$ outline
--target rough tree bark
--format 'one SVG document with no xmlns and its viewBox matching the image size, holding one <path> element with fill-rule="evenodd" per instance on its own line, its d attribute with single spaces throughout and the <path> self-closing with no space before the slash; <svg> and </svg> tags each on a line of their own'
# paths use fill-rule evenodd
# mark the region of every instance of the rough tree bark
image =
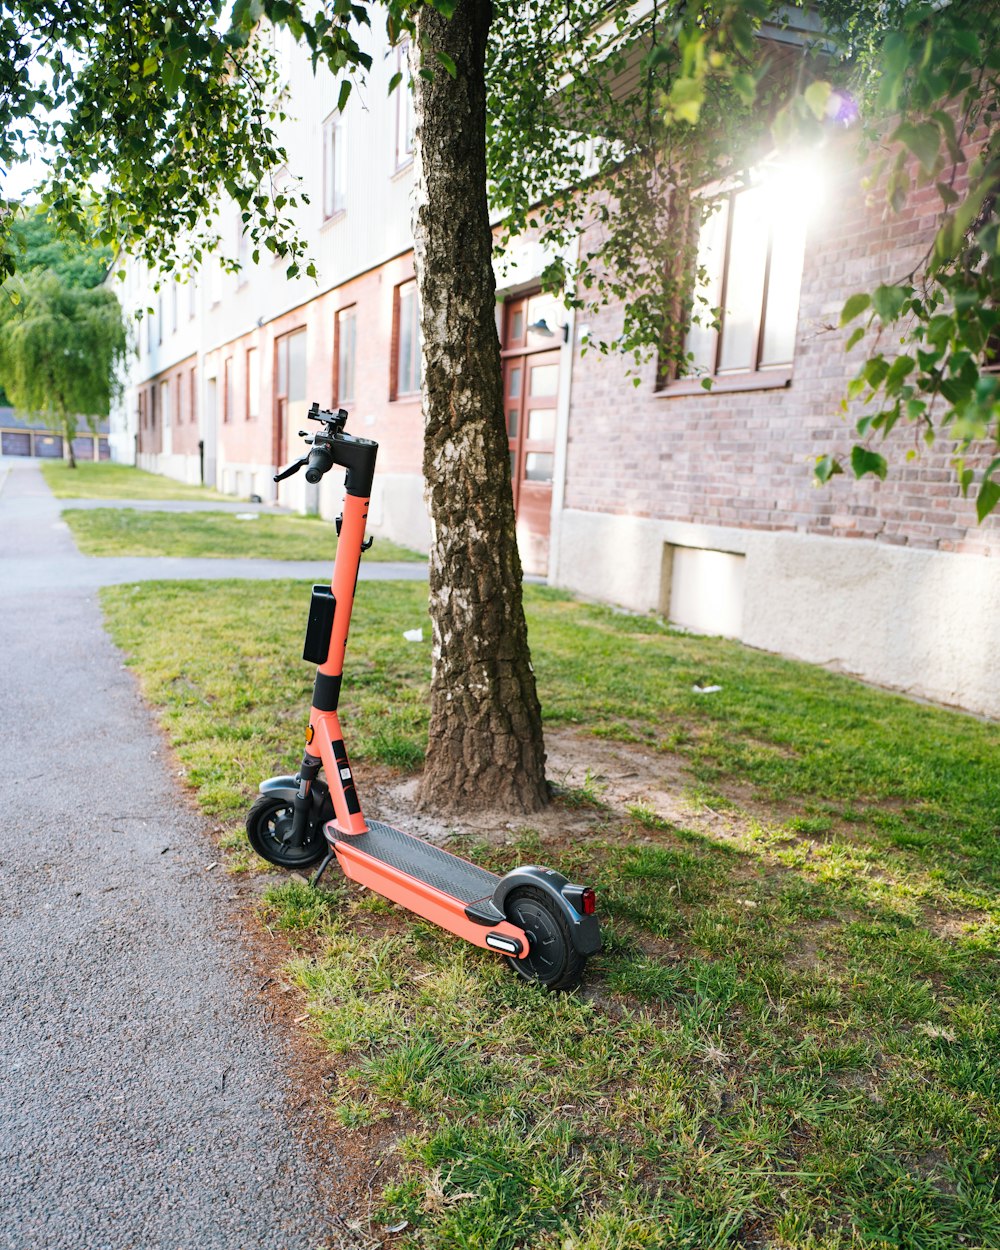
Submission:
<svg viewBox="0 0 1000 1250">
<path fill-rule="evenodd" d="M 433 666 L 429 747 L 421 789 L 421 804 L 443 811 L 489 810 L 536 811 L 548 801 L 541 720 L 522 604 L 522 571 L 516 542 L 495 308 L 495 282 L 491 262 L 492 240 L 486 197 L 485 133 L 486 113 L 485 52 L 492 11 L 490 0 L 460 0 L 449 20 L 424 4 L 417 15 L 417 40 L 433 78 L 415 77 L 416 145 L 415 257 L 423 352 L 424 475 L 431 517 L 430 600 L 433 634 Z M 435 53 L 450 57 L 457 71 L 453 78 Z"/>
</svg>

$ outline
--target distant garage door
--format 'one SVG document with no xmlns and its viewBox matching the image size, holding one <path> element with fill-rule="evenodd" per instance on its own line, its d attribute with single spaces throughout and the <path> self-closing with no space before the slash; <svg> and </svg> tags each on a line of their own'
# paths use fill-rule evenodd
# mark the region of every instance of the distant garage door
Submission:
<svg viewBox="0 0 1000 1250">
<path fill-rule="evenodd" d="M 54 458 L 61 458 L 63 453 L 61 436 L 47 435 L 35 435 L 35 455 L 39 457 Z"/>
<path fill-rule="evenodd" d="M 30 441 L 30 434 L 26 432 L 4 431 L 0 435 L 0 454 L 12 456 L 30 456 L 31 452 Z"/>
</svg>

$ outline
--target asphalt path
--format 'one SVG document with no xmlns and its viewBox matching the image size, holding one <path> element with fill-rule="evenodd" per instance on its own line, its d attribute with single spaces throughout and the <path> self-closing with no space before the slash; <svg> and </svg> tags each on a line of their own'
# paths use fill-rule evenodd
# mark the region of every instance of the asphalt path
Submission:
<svg viewBox="0 0 1000 1250">
<path fill-rule="evenodd" d="M 200 819 L 181 793 L 157 727 L 103 627 L 93 582 L 79 574 L 80 556 L 35 465 L 12 468 L 0 486 L 0 778 L 4 800 L 0 835 L 0 1249 L 23 1250 L 307 1250 L 343 1241 L 343 1227 L 327 1209 L 317 1168 L 294 1116 L 283 1045 L 270 1024 L 228 901 L 231 885 L 212 864 L 216 854 Z M 229 561 L 196 561 L 227 577 Z"/>
</svg>

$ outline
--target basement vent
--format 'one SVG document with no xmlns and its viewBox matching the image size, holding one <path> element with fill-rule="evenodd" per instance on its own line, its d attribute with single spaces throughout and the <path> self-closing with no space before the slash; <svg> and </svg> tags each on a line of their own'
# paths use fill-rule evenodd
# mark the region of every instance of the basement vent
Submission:
<svg viewBox="0 0 1000 1250">
<path fill-rule="evenodd" d="M 662 567 L 660 611 L 671 623 L 698 633 L 734 638 L 742 637 L 745 575 L 745 555 L 730 552 L 665 544 Z"/>
</svg>

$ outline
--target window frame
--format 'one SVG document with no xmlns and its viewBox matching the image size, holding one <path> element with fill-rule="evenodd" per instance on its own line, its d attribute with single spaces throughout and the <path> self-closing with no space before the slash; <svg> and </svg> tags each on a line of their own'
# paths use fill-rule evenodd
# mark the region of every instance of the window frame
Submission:
<svg viewBox="0 0 1000 1250">
<path fill-rule="evenodd" d="M 357 303 L 338 308 L 334 316 L 333 377 L 332 393 L 334 408 L 343 404 L 352 404 L 356 402 L 357 318 Z M 350 393 L 344 393 L 342 373 L 341 351 L 343 332 L 343 323 L 349 319 L 353 324 L 351 342 L 350 378 L 351 386 Z"/>
<path fill-rule="evenodd" d="M 414 114 L 412 78 L 410 71 L 409 58 L 410 43 L 408 39 L 402 41 L 397 47 L 396 73 L 400 73 L 402 77 L 395 90 L 396 97 L 394 169 L 397 173 L 412 166 L 414 155 L 415 118 Z"/>
<path fill-rule="evenodd" d="M 390 401 L 418 398 L 421 394 L 422 382 L 421 338 L 420 331 L 419 298 L 415 276 L 397 284 L 394 289 L 392 350 L 391 359 Z M 416 382 L 413 389 L 402 389 L 400 373 L 400 352 L 402 341 L 403 299 L 412 289 L 413 299 L 413 340 L 414 345 L 412 379 Z"/>
<path fill-rule="evenodd" d="M 343 115 L 335 109 L 323 122 L 322 129 L 323 166 L 322 173 L 322 207 L 324 224 L 342 216 L 346 211 L 346 129 Z M 338 167 L 341 177 L 337 179 Z"/>
<path fill-rule="evenodd" d="M 233 420 L 233 355 L 224 358 L 223 377 L 223 391 L 222 424 L 232 424 Z"/>
<path fill-rule="evenodd" d="M 260 417 L 261 401 L 261 387 L 260 358 L 256 344 L 246 347 L 245 360 L 246 390 L 244 419 L 248 422 L 258 421 Z M 257 372 L 256 387 L 253 386 L 251 363 L 252 357 L 256 362 L 256 368 Z M 253 393 L 256 389 L 256 413 L 254 410 Z"/>
<path fill-rule="evenodd" d="M 171 389 L 171 380 L 167 378 L 161 378 L 158 383 L 160 392 L 160 407 L 162 428 L 165 430 L 173 425 L 171 409 L 172 402 Z"/>
<path fill-rule="evenodd" d="M 785 389 L 791 385 L 798 336 L 793 336 L 792 361 L 771 365 L 761 363 L 765 331 L 775 237 L 773 224 L 768 227 L 767 247 L 759 303 L 755 313 L 752 358 L 754 365 L 750 368 L 719 372 L 726 324 L 726 302 L 732 263 L 732 249 L 734 216 L 733 205 L 739 195 L 753 189 L 756 184 L 740 180 L 702 189 L 703 193 L 719 201 L 727 201 L 725 234 L 721 270 L 718 275 L 719 291 L 717 306 L 721 312 L 719 325 L 715 332 L 713 369 L 697 374 L 676 375 L 675 368 L 657 387 L 656 393 L 663 397 L 706 395 L 770 389 Z M 796 329 L 801 301 L 802 277 L 800 272 L 796 317 Z M 700 231 L 695 240 L 696 248 L 700 238 Z M 704 386 L 707 379 L 712 385 Z"/>
</svg>

